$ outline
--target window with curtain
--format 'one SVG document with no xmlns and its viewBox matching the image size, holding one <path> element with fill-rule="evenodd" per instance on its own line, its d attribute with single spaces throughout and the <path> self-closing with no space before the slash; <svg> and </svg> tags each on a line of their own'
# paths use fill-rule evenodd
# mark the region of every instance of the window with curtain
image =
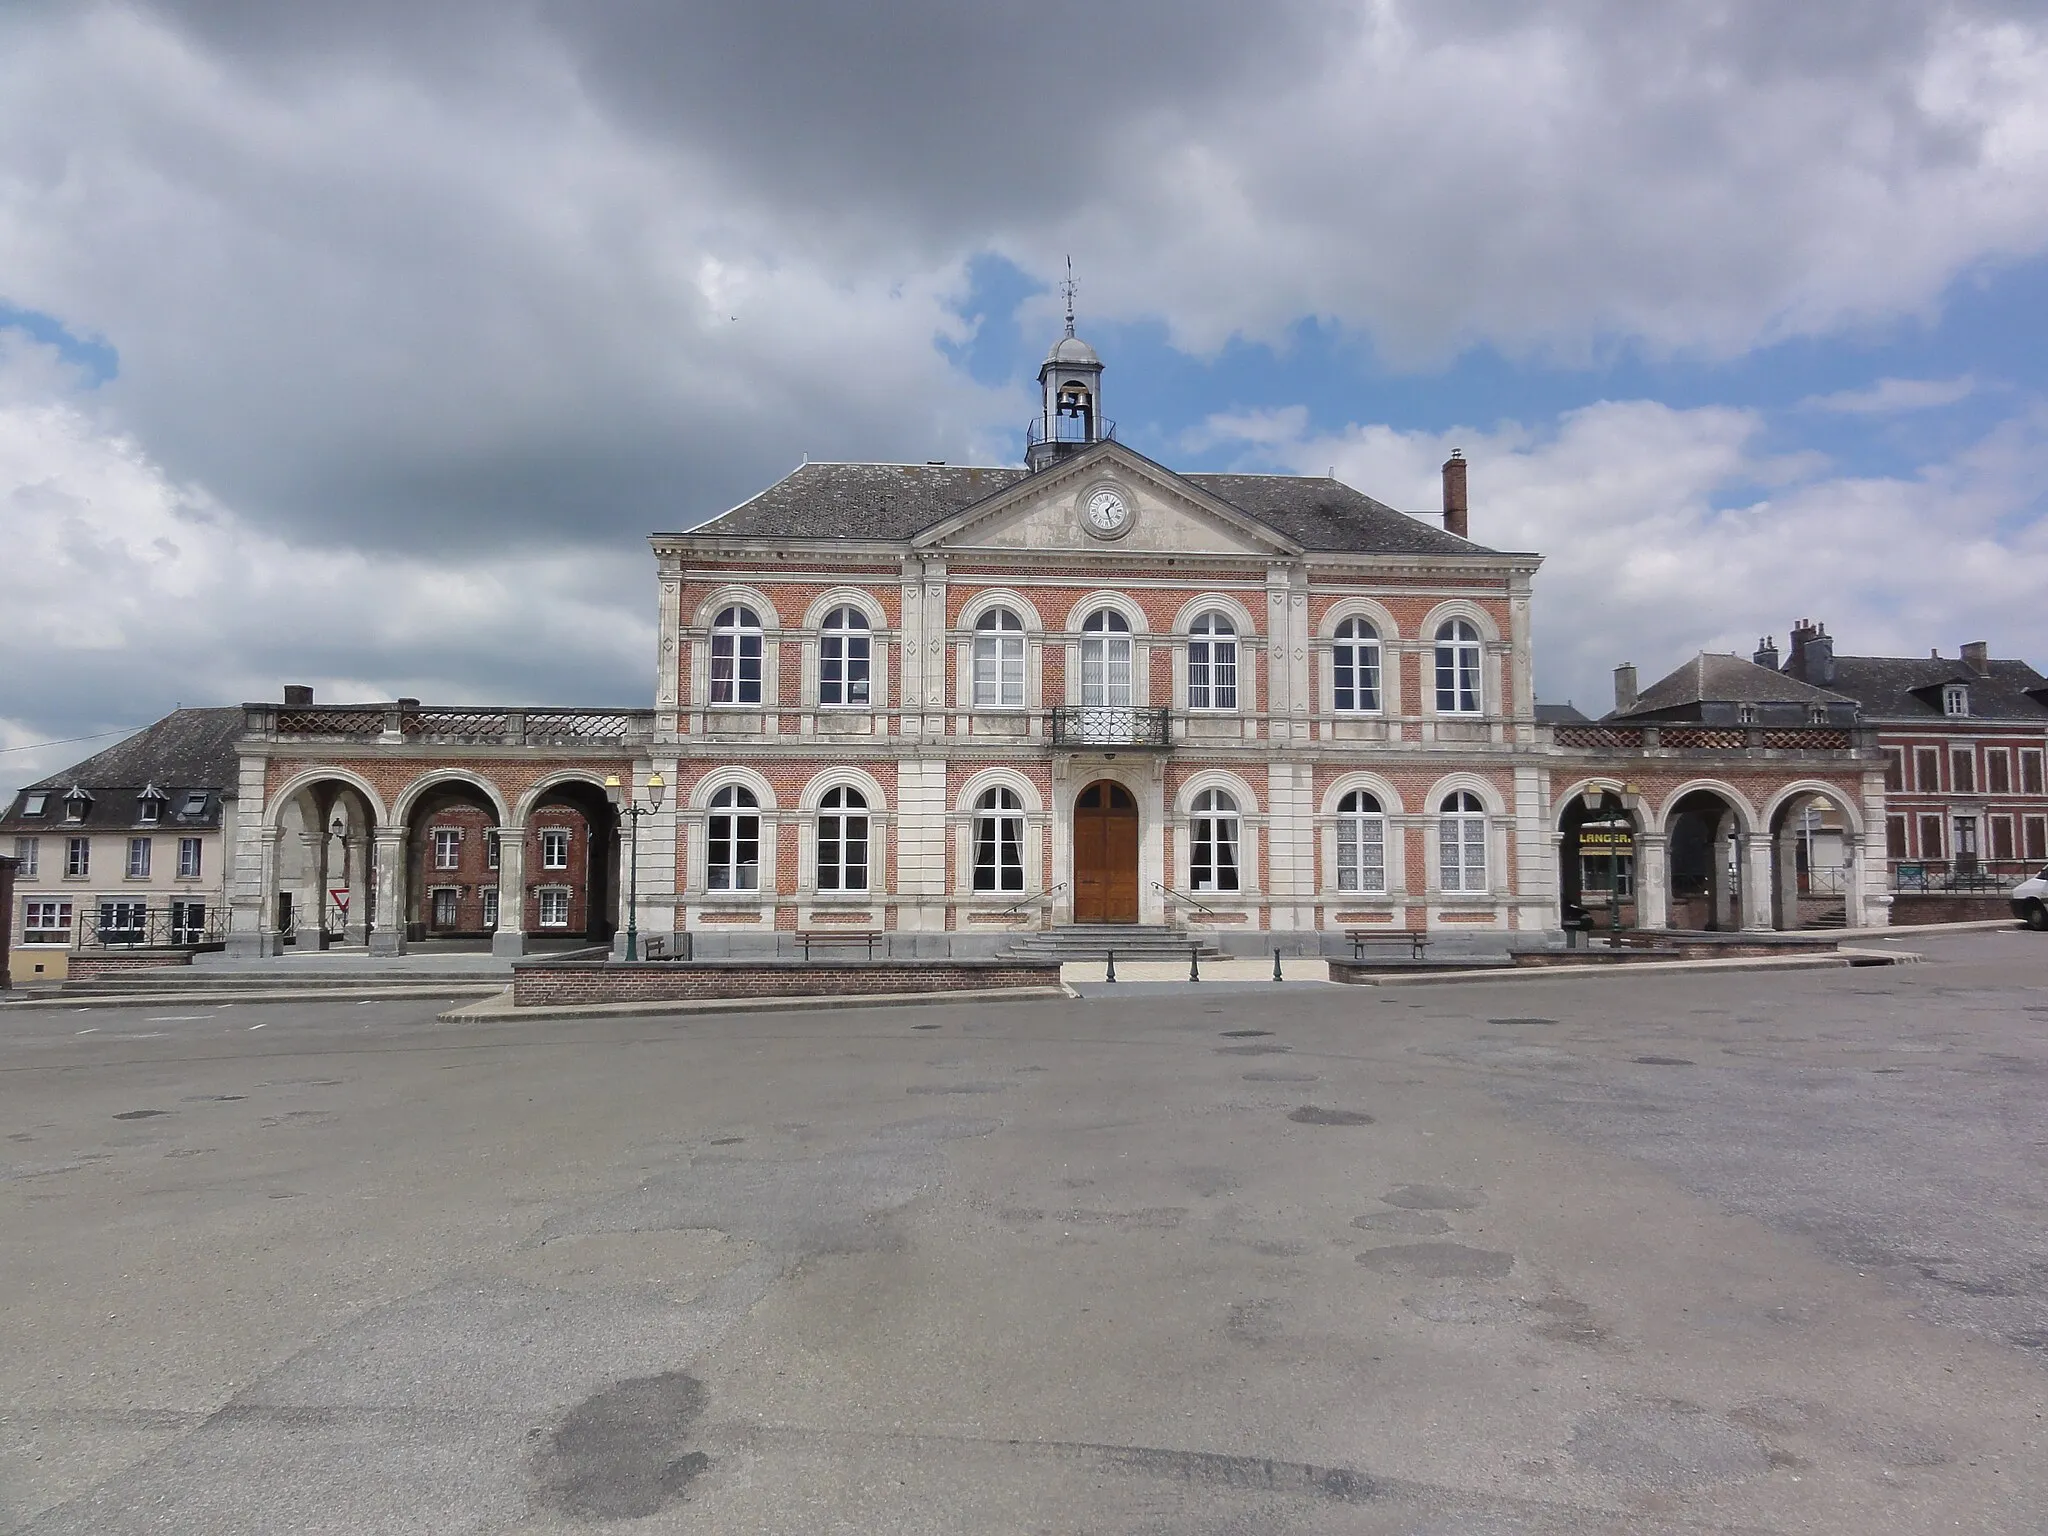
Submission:
<svg viewBox="0 0 2048 1536">
<path fill-rule="evenodd" d="M 985 792 L 977 799 L 974 829 L 973 888 L 977 891 L 1021 891 L 1024 887 L 1023 839 L 1024 825 L 1022 801 L 1016 793 L 1008 788 L 996 787 Z"/>
<path fill-rule="evenodd" d="M 756 890 L 759 886 L 760 821 L 757 796 L 744 786 L 730 785 L 718 790 L 711 800 L 707 828 L 707 887 L 712 890 Z"/>
<path fill-rule="evenodd" d="M 864 794 L 854 788 L 840 787 L 827 791 L 820 802 L 816 826 L 817 884 L 818 891 L 866 891 L 869 887 L 869 818 Z"/>
<path fill-rule="evenodd" d="M 1467 620 L 1455 619 L 1444 623 L 1437 631 L 1435 648 L 1436 706 L 1438 713 L 1481 713 L 1483 704 L 1481 640 L 1476 627 Z"/>
<path fill-rule="evenodd" d="M 1460 791 L 1446 797 L 1441 806 L 1439 818 L 1439 838 L 1441 889 L 1446 892 L 1485 893 L 1488 889 L 1487 852 L 1487 818 L 1481 801 L 1472 792 Z"/>
<path fill-rule="evenodd" d="M 1333 707 L 1336 712 L 1377 712 L 1381 707 L 1381 647 L 1376 628 L 1367 620 L 1355 617 L 1344 620 L 1337 626 L 1333 648 Z"/>
<path fill-rule="evenodd" d="M 1337 887 L 1342 892 L 1377 893 L 1386 891 L 1386 820 L 1380 802 L 1370 793 L 1354 790 L 1339 801 L 1337 831 Z"/>
<path fill-rule="evenodd" d="M 1237 675 L 1238 649 L 1234 626 L 1226 615 L 1207 611 L 1198 617 L 1191 626 L 1188 647 L 1188 708 L 1200 710 L 1234 710 L 1237 706 Z"/>
<path fill-rule="evenodd" d="M 844 605 L 827 614 L 821 630 L 820 653 L 819 704 L 826 707 L 864 707 L 870 704 L 871 638 L 867 619 L 858 609 Z"/>
<path fill-rule="evenodd" d="M 714 622 L 711 637 L 710 702 L 715 705 L 757 705 L 763 701 L 763 633 L 757 613 L 743 605 L 732 605 L 720 611 Z"/>
<path fill-rule="evenodd" d="M 1083 706 L 1129 706 L 1132 702 L 1132 640 L 1128 621 L 1117 611 L 1102 608 L 1084 620 L 1081 645 Z"/>
<path fill-rule="evenodd" d="M 1194 799 L 1191 833 L 1190 883 L 1194 891 L 1235 891 L 1240 889 L 1240 829 L 1238 808 L 1233 797 L 1223 790 L 1211 789 L 1200 792 Z"/>
<path fill-rule="evenodd" d="M 1025 704 L 1025 634 L 1022 620 L 1012 609 L 995 607 L 977 619 L 973 650 L 973 700 L 976 707 L 1015 708 Z"/>
</svg>

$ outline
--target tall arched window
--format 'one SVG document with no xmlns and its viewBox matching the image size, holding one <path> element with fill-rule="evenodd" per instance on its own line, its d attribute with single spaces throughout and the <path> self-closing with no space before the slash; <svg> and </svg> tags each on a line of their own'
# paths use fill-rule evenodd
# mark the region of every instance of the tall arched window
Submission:
<svg viewBox="0 0 2048 1536">
<path fill-rule="evenodd" d="M 1113 609 L 1099 609 L 1084 620 L 1081 645 L 1082 705 L 1128 707 L 1132 702 L 1132 642 L 1128 620 Z"/>
<path fill-rule="evenodd" d="M 1485 892 L 1488 888 L 1487 853 L 1487 820 L 1482 804 L 1476 795 L 1465 790 L 1448 795 L 1441 804 L 1439 822 L 1441 889 L 1446 892 Z"/>
<path fill-rule="evenodd" d="M 1463 618 L 1445 621 L 1437 631 L 1435 648 L 1437 713 L 1481 713 L 1483 697 L 1480 636 L 1475 626 Z"/>
<path fill-rule="evenodd" d="M 1373 795 L 1356 790 L 1343 796 L 1339 803 L 1337 829 L 1337 885 L 1340 892 L 1383 893 L 1386 889 L 1386 820 L 1380 803 Z"/>
<path fill-rule="evenodd" d="M 1367 619 L 1352 617 L 1337 625 L 1333 650 L 1333 707 L 1336 712 L 1378 712 L 1381 707 L 1381 645 L 1375 628 Z"/>
<path fill-rule="evenodd" d="M 998 607 L 985 612 L 976 623 L 973 657 L 973 699 L 976 707 L 1022 707 L 1025 702 L 1025 641 L 1023 621 L 1010 609 Z"/>
<path fill-rule="evenodd" d="M 1225 615 L 1211 611 L 1200 615 L 1191 626 L 1188 648 L 1188 708 L 1193 709 L 1234 710 L 1237 706 L 1237 642 L 1233 625 Z"/>
<path fill-rule="evenodd" d="M 1191 835 L 1190 883 L 1194 891 L 1237 891 L 1240 887 L 1238 807 L 1233 797 L 1223 790 L 1211 789 L 1200 792 L 1194 799 Z"/>
<path fill-rule="evenodd" d="M 977 800 L 974 827 L 973 887 L 977 891 L 1021 891 L 1024 887 L 1023 839 L 1024 825 L 1022 802 L 1015 792 L 1002 786 L 986 790 Z"/>
<path fill-rule="evenodd" d="M 729 785 L 717 791 L 710 802 L 711 813 L 707 821 L 707 887 L 711 890 L 755 890 L 759 888 L 760 821 L 757 797 L 744 786 Z"/>
<path fill-rule="evenodd" d="M 734 605 L 721 610 L 714 621 L 711 636 L 710 702 L 715 705 L 756 705 L 762 702 L 763 632 L 756 612 L 743 605 Z"/>
<path fill-rule="evenodd" d="M 869 887 L 869 819 L 864 795 L 856 789 L 842 787 L 828 790 L 821 800 L 816 829 L 817 887 L 819 891 L 866 891 Z"/>
<path fill-rule="evenodd" d="M 820 649 L 819 704 L 826 707 L 865 707 L 870 704 L 871 640 L 867 618 L 855 607 L 841 606 L 827 615 L 821 628 Z"/>
</svg>

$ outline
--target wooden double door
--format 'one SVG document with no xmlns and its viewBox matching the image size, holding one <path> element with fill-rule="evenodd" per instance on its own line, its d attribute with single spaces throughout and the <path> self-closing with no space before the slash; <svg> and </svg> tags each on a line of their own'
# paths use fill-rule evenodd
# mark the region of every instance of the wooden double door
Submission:
<svg viewBox="0 0 2048 1536">
<path fill-rule="evenodd" d="M 1073 820 L 1074 920 L 1078 923 L 1136 923 L 1139 913 L 1138 811 L 1134 798 L 1124 786 L 1107 780 L 1088 785 L 1076 799 Z"/>
</svg>

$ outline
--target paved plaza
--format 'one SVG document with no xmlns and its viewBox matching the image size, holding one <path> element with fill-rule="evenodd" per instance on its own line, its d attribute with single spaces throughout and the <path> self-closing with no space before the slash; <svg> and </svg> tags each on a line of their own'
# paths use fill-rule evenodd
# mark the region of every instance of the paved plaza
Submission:
<svg viewBox="0 0 2048 1536">
<path fill-rule="evenodd" d="M 0 1530 L 33 1534 L 707 1532 L 1325 1533 L 2038 1532 L 2048 1525 L 2048 936 L 2004 932 L 1913 937 L 1925 963 L 1881 969 L 1538 978 L 1406 988 L 1157 988 L 1055 1001 L 438 1025 L 436 1000 L 29 1010 L 1 1016 Z"/>
</svg>

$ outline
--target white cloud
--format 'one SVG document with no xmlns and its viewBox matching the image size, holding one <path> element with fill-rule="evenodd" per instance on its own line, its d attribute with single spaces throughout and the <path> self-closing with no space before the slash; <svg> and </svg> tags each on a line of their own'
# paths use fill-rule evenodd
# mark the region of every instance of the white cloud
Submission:
<svg viewBox="0 0 2048 1536">
<path fill-rule="evenodd" d="M 1306 473 L 1334 463 L 1341 478 L 1394 505 L 1420 509 L 1440 505 L 1439 465 L 1455 445 L 1468 455 L 1473 537 L 1493 547 L 1543 553 L 1536 589 L 1536 659 L 1541 692 L 1598 714 L 1611 705 L 1611 667 L 1623 660 L 1636 662 L 1646 683 L 1703 649 L 1749 654 L 1762 635 L 1783 635 L 1795 616 L 1825 620 L 1844 654 L 1918 655 L 1982 638 L 1998 653 L 2042 660 L 2036 610 L 2048 583 L 2048 524 L 2039 489 L 2048 477 L 2048 408 L 2036 403 L 1964 451 L 1900 477 L 1845 477 L 1814 457 L 1773 455 L 1760 446 L 1766 423 L 1753 411 L 1720 407 L 1681 410 L 1645 400 L 1587 406 L 1540 430 L 1518 425 L 1423 434 L 1362 425 L 1258 449 L 1269 462 Z"/>
<path fill-rule="evenodd" d="M 1968 374 L 1953 379 L 1929 380 L 1885 378 L 1868 387 L 1810 397 L 1800 402 L 1802 408 L 1845 414 L 1874 416 L 1899 414 L 1949 406 L 1970 398 L 1977 390 L 1976 380 Z"/>
</svg>

